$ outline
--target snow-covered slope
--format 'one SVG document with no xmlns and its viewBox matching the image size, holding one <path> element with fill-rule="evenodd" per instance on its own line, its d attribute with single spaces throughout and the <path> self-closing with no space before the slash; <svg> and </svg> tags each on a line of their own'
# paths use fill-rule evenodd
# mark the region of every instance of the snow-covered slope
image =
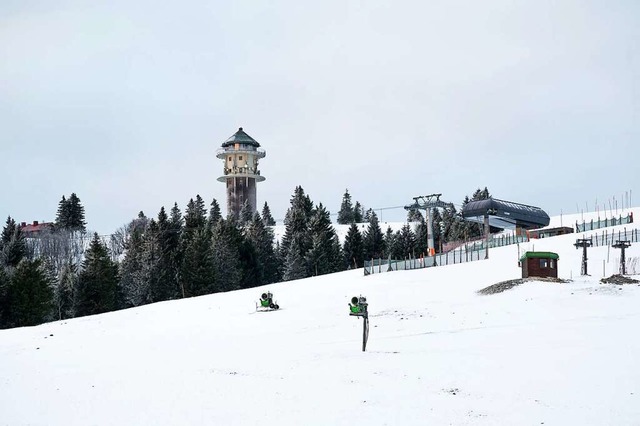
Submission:
<svg viewBox="0 0 640 426">
<path fill-rule="evenodd" d="M 612 249 L 607 263 L 607 247 L 589 249 L 591 277 L 579 277 L 581 251 L 574 248 L 575 234 L 491 250 L 489 260 L 422 270 L 385 273 L 366 277 L 358 270 L 235 292 L 162 303 L 124 311 L 25 328 L 0 331 L 0 424 L 13 425 L 372 425 L 604 425 L 640 425 L 640 341 L 636 338 L 640 323 L 640 285 L 599 285 L 603 265 L 608 276 L 617 270 Z M 559 276 L 574 279 L 568 284 L 529 282 L 497 295 L 481 296 L 475 291 L 500 281 L 519 277 L 518 251 L 534 249 L 559 252 Z M 361 352 L 361 320 L 348 316 L 348 299 L 361 294 L 369 298 L 371 327 L 367 352 Z M 272 290 L 282 310 L 256 314 L 254 306 L 260 292 Z M 640 242 L 627 251 L 629 257 L 640 257 Z"/>
</svg>

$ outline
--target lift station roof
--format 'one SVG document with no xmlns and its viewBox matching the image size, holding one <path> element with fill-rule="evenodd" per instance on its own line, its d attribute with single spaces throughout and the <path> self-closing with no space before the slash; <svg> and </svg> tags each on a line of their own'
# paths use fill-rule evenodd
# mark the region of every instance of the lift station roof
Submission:
<svg viewBox="0 0 640 426">
<path fill-rule="evenodd" d="M 485 214 L 489 215 L 489 225 L 495 227 L 504 229 L 518 227 L 526 229 L 533 229 L 548 226 L 550 221 L 548 214 L 541 208 L 498 199 L 492 198 L 482 200 L 472 201 L 466 204 L 462 210 L 462 216 L 466 220 L 483 223 Z"/>
</svg>

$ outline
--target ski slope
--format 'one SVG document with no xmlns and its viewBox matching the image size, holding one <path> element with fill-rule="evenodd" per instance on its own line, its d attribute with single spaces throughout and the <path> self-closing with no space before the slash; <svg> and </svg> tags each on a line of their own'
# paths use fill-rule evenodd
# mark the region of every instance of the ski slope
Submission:
<svg viewBox="0 0 640 426">
<path fill-rule="evenodd" d="M 18 329 L 0 330 L 0 425 L 399 425 L 640 425 L 640 343 L 637 336 L 640 325 L 640 285 L 599 285 L 599 279 L 617 272 L 616 254 L 604 247 L 589 249 L 590 277 L 579 277 L 581 251 L 572 246 L 578 236 L 574 234 L 492 249 L 488 260 L 421 270 L 391 272 L 364 277 L 362 269 L 246 290 L 154 304 L 118 312 Z M 559 277 L 574 279 L 569 283 L 528 282 L 502 293 L 482 297 L 476 291 L 500 281 L 520 277 L 517 254 L 532 248 L 559 253 Z M 348 316 L 348 299 L 361 294 L 369 299 L 370 333 L 367 352 L 361 352 L 362 320 Z M 282 310 L 256 314 L 255 303 L 262 291 L 271 290 Z M 640 257 L 640 244 L 632 244 L 627 257 Z"/>
</svg>

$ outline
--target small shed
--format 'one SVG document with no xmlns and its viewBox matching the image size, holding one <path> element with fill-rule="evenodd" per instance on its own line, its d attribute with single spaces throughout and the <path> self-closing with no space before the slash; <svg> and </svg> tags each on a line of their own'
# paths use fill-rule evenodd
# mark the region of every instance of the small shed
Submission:
<svg viewBox="0 0 640 426">
<path fill-rule="evenodd" d="M 522 278 L 533 277 L 549 277 L 558 278 L 558 270 L 557 263 L 559 259 L 558 254 L 551 252 L 538 252 L 528 251 L 523 254 L 520 259 L 520 262 L 522 270 Z"/>
</svg>

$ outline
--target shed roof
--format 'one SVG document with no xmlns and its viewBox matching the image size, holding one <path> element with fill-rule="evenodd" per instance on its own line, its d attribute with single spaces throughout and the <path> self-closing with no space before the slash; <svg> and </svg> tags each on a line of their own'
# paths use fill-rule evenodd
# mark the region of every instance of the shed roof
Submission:
<svg viewBox="0 0 640 426">
<path fill-rule="evenodd" d="M 255 147 L 260 147 L 260 144 L 254 139 L 245 132 L 241 126 L 238 131 L 228 139 L 222 143 L 222 147 L 225 147 L 233 145 L 237 143 L 251 145 Z"/>
<path fill-rule="evenodd" d="M 469 221 L 482 222 L 485 215 L 488 213 L 490 226 L 501 228 L 507 228 L 516 226 L 527 229 L 531 229 L 548 226 L 550 219 L 547 213 L 538 207 L 492 198 L 482 200 L 472 201 L 466 204 L 462 210 L 462 216 Z"/>
<path fill-rule="evenodd" d="M 520 262 L 526 259 L 534 258 L 551 259 L 559 260 L 559 256 L 557 253 L 549 252 L 539 252 L 527 251 L 529 252 L 525 252 L 520 258 Z"/>
</svg>

